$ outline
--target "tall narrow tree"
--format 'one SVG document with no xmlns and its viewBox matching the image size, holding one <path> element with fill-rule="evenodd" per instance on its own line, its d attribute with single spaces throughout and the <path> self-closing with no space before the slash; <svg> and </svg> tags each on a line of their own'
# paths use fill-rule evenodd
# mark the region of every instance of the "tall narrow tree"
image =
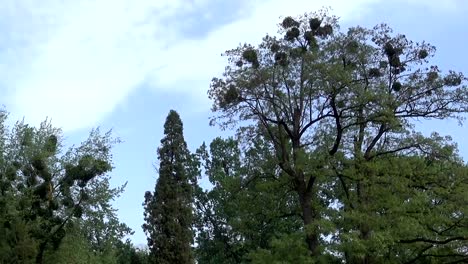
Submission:
<svg viewBox="0 0 468 264">
<path fill-rule="evenodd" d="M 148 243 L 154 263 L 193 263 L 193 257 L 191 246 L 193 241 L 192 222 L 192 189 L 188 167 L 190 162 L 190 155 L 185 141 L 183 135 L 183 124 L 177 112 L 171 109 L 164 124 L 164 137 L 161 141 L 161 146 L 158 150 L 158 158 L 160 163 L 159 170 L 159 176 L 154 193 L 147 191 L 145 194 L 144 211 L 145 223 L 143 228 L 148 237 Z"/>
</svg>

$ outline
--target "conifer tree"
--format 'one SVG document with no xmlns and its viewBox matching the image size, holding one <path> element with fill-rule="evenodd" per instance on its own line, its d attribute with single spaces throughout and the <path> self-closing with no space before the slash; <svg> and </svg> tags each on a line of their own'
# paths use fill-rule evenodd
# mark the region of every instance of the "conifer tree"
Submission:
<svg viewBox="0 0 468 264">
<path fill-rule="evenodd" d="M 148 191 L 145 193 L 144 212 L 145 223 L 143 228 L 148 237 L 148 245 L 150 249 L 153 262 L 162 264 L 167 263 L 193 263 L 193 258 L 191 246 L 193 241 L 192 222 L 192 187 L 190 183 L 190 179 L 188 167 L 190 160 L 190 156 L 183 135 L 183 124 L 177 112 L 171 109 L 166 119 L 164 126 L 164 137 L 161 141 L 161 145 L 158 151 L 158 158 L 160 163 L 159 170 L 159 176 L 154 193 Z"/>
</svg>

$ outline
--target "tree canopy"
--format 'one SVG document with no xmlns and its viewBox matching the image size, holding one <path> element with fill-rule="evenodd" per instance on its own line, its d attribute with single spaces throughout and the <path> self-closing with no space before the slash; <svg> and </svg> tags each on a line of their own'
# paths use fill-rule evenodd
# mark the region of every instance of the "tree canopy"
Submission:
<svg viewBox="0 0 468 264">
<path fill-rule="evenodd" d="M 465 166 L 457 155 L 455 146 L 449 139 L 434 133 L 430 138 L 415 130 L 414 121 L 424 119 L 455 119 L 461 122 L 468 109 L 468 91 L 463 74 L 451 70 L 443 72 L 435 65 L 429 65 L 430 59 L 435 53 L 435 47 L 425 42 L 413 42 L 404 35 L 394 33 L 385 23 L 370 29 L 357 26 L 340 32 L 337 18 L 329 15 L 326 10 L 297 17 L 285 17 L 279 25 L 279 36 L 267 35 L 258 46 L 245 44 L 226 52 L 228 63 L 222 78 L 213 78 L 209 92 L 215 115 L 211 120 L 224 128 L 238 126 L 238 140 L 245 142 L 260 137 L 268 144 L 279 173 L 287 175 L 288 180 L 283 189 L 294 192 L 302 224 L 299 230 L 304 233 L 305 241 L 312 261 L 344 260 L 348 263 L 423 262 L 434 260 L 466 260 L 467 237 L 464 231 L 466 206 L 439 196 L 459 196 L 455 193 L 466 187 Z M 446 184 L 455 182 L 462 188 L 457 190 Z M 278 240 L 272 239 L 270 247 L 278 247 Z M 246 143 L 247 152 L 252 148 L 252 143 Z"/>
</svg>

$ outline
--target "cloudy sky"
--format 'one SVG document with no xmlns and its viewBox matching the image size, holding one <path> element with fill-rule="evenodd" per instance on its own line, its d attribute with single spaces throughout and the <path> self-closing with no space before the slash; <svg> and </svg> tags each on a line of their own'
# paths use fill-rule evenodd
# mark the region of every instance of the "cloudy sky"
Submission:
<svg viewBox="0 0 468 264">
<path fill-rule="evenodd" d="M 114 150 L 116 168 L 112 174 L 114 186 L 129 181 L 125 194 L 115 202 L 120 218 L 136 231 L 133 240 L 136 244 L 145 244 L 145 237 L 140 227 L 143 221 L 142 205 L 144 191 L 153 189 L 157 175 L 153 167 L 165 117 L 170 109 L 178 110 L 184 122 L 186 137 L 191 150 L 221 133 L 217 128 L 208 126 L 211 104 L 206 94 L 211 78 L 222 73 L 226 62 L 220 55 L 224 50 L 236 47 L 240 43 L 258 43 L 266 33 L 274 34 L 280 16 L 295 15 L 317 10 L 323 6 L 331 6 L 335 15 L 341 17 L 342 28 L 357 25 L 371 26 L 384 21 L 398 31 L 417 41 L 426 40 L 439 48 L 434 63 L 438 63 L 442 69 L 451 69 L 468 73 L 468 63 L 465 49 L 468 38 L 468 20 L 463 17 L 468 10 L 468 2 L 463 0 L 333 0 L 325 1 L 287 0 L 87 0 L 0 0 L 0 101 L 11 114 L 12 119 L 25 118 L 27 122 L 36 124 L 47 117 L 51 118 L 54 125 L 62 127 L 69 143 L 78 143 L 86 137 L 90 128 L 100 126 L 104 129 L 111 129 L 125 141 Z M 437 130 L 444 134 L 450 134 L 458 141 L 461 154 L 468 160 L 468 141 L 464 135 L 466 129 L 448 121 L 419 125 L 424 132 Z"/>
</svg>

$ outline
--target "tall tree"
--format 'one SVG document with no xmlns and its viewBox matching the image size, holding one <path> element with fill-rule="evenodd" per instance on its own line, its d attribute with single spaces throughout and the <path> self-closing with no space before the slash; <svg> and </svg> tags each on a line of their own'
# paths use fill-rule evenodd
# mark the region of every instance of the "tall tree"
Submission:
<svg viewBox="0 0 468 264">
<path fill-rule="evenodd" d="M 303 223 L 306 233 L 306 242 L 312 255 L 320 255 L 320 233 L 317 227 L 320 217 L 317 186 L 319 175 L 314 171 L 304 169 L 307 151 L 324 149 L 314 139 L 313 132 L 324 119 L 332 117 L 333 113 L 329 107 L 328 91 L 321 87 L 321 81 L 330 66 L 324 56 L 330 37 L 337 28 L 336 19 L 322 14 L 311 14 L 296 20 L 287 16 L 280 25 L 280 32 L 286 36 L 282 39 L 270 36 L 266 36 L 258 47 L 244 45 L 226 52 L 230 64 L 226 68 L 223 78 L 214 78 L 209 91 L 210 98 L 214 100 L 213 110 L 220 114 L 211 121 L 222 121 L 222 125 L 234 124 L 239 121 L 253 121 L 261 126 L 260 130 L 265 134 L 274 147 L 274 151 L 277 158 L 276 162 L 288 176 L 299 201 Z M 329 151 L 332 156 L 338 149 L 333 146 Z M 339 134 L 336 139 L 339 143 Z"/>
<path fill-rule="evenodd" d="M 340 33 L 336 18 L 320 12 L 294 18 L 286 16 L 280 25 L 281 38 L 266 36 L 258 47 L 244 45 L 226 52 L 229 61 L 222 78 L 214 78 L 209 91 L 210 98 L 214 101 L 213 110 L 217 115 L 211 121 L 221 121 L 222 127 L 244 121 L 242 132 L 256 132 L 257 123 L 273 145 L 277 163 L 290 180 L 300 204 L 307 245 L 312 255 L 317 256 L 323 254 L 325 242 L 321 237 L 323 219 L 332 219 L 325 215 L 321 205 L 331 201 L 326 195 L 331 176 L 341 178 L 345 195 L 357 195 L 356 205 L 342 199 L 346 211 L 360 210 L 369 206 L 371 201 L 367 194 L 370 190 L 367 179 L 373 176 L 365 171 L 366 163 L 378 157 L 423 152 L 431 148 L 432 141 L 413 130 L 412 122 L 416 119 L 433 119 L 456 118 L 468 111 L 468 90 L 463 86 L 465 78 L 463 74 L 451 71 L 444 75 L 436 66 L 427 65 L 436 48 L 426 43 L 414 43 L 402 35 L 394 35 L 387 26 L 381 25 L 372 29 L 352 28 L 346 33 Z M 330 160 L 353 156 L 354 171 L 360 176 L 347 181 L 342 174 L 331 171 Z M 368 241 L 373 232 L 363 218 L 341 233 L 355 232 L 359 234 L 356 243 Z M 354 262 L 370 263 L 372 258 L 363 252 Z M 337 160 L 336 169 L 340 170 L 342 163 Z"/>
<path fill-rule="evenodd" d="M 159 169 L 159 177 L 157 181 L 154 193 L 148 191 L 145 193 L 144 210 L 145 208 L 144 217 L 146 223 L 142 226 L 148 237 L 148 245 L 154 262 L 163 264 L 166 263 L 193 263 L 194 261 L 191 245 L 193 243 L 192 218 L 192 183 L 194 179 L 190 173 L 191 159 L 183 134 L 183 125 L 178 113 L 171 109 L 166 119 L 164 126 L 164 137 L 161 141 L 161 145 L 158 151 L 158 158 L 160 162 Z"/>
</svg>

